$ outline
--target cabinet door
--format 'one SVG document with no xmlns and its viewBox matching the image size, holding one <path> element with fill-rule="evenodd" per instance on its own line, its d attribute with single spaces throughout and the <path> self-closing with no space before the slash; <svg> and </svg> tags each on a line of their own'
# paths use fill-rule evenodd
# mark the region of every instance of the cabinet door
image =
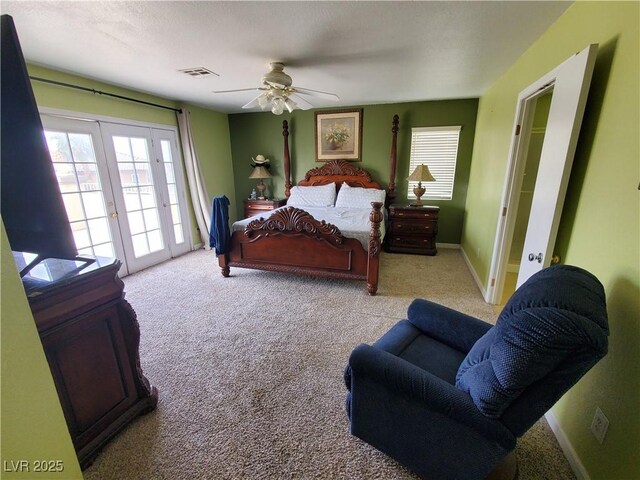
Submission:
<svg viewBox="0 0 640 480">
<path fill-rule="evenodd" d="M 42 337 L 43 344 L 75 447 L 79 450 L 106 428 L 128 409 L 136 400 L 137 394 L 119 316 L 120 312 L 115 303 L 65 323 L 63 328 L 56 329 Z"/>
</svg>

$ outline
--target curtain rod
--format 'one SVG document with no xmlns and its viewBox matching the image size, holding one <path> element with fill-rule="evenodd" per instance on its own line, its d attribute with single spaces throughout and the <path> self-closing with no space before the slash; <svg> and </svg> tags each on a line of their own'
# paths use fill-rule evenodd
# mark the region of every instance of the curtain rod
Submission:
<svg viewBox="0 0 640 480">
<path fill-rule="evenodd" d="M 38 77 L 29 76 L 29 79 L 41 82 L 64 87 L 76 89 L 96 94 L 108 96 L 120 99 L 142 104 L 155 107 L 175 111 L 173 112 L 181 113 L 183 109 L 178 109 L 150 102 L 148 102 L 125 96 L 115 94 L 80 86 L 62 82 L 47 79 Z"/>
</svg>

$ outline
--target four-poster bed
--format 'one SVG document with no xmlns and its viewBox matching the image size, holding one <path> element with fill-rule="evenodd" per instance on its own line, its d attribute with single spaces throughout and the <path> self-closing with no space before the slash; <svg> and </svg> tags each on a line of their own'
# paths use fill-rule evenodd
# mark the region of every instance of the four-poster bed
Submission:
<svg viewBox="0 0 640 480">
<path fill-rule="evenodd" d="M 380 202 L 371 202 L 371 209 L 368 217 L 370 225 L 368 240 L 364 245 L 360 240 L 346 236 L 333 224 L 315 218 L 305 210 L 293 206 L 283 207 L 274 211 L 269 217 L 252 219 L 241 231 L 233 231 L 228 251 L 220 254 L 218 258 L 222 273 L 226 278 L 230 273 L 230 267 L 238 267 L 307 275 L 358 280 L 366 280 L 369 294 L 375 295 L 377 290 L 384 215 L 382 210 L 384 205 Z M 350 187 L 369 189 L 381 189 L 380 185 L 372 179 L 369 172 L 343 160 L 333 160 L 320 167 L 309 170 L 297 185 L 303 187 L 328 185 L 335 182 L 337 191 L 346 183 Z M 390 163 L 390 178 L 386 201 L 386 207 L 395 199 L 395 182 L 397 154 L 398 115 L 393 117 Z M 283 120 L 285 192 L 286 197 L 290 198 L 292 189 L 288 135 L 288 122 Z"/>
</svg>

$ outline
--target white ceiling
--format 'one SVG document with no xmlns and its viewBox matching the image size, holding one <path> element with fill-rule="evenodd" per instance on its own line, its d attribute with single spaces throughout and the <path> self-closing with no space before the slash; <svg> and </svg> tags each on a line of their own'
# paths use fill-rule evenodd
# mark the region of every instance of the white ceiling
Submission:
<svg viewBox="0 0 640 480">
<path fill-rule="evenodd" d="M 338 105 L 355 105 L 441 99 L 478 97 L 568 8 L 570 2 L 545 1 L 517 2 L 506 1 L 432 2 L 316 2 L 108 1 L 3 1 L 0 5 L 0 11 L 13 16 L 25 57 L 29 62 L 176 100 L 189 102 L 226 112 L 237 112 L 258 93 L 213 94 L 213 90 L 257 87 L 270 61 L 282 61 L 295 86 L 337 93 L 341 100 Z M 177 70 L 191 67 L 205 67 L 217 73 L 220 77 L 191 78 Z M 336 106 L 334 102 L 306 97 L 317 107 Z"/>
</svg>

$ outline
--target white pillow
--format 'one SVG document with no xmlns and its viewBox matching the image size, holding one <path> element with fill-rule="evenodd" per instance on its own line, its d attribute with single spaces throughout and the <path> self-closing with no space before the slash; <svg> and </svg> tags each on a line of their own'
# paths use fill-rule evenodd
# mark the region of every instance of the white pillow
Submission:
<svg viewBox="0 0 640 480">
<path fill-rule="evenodd" d="M 287 202 L 287 206 L 302 207 L 333 207 L 336 199 L 336 188 L 335 181 L 329 184 L 320 186 L 296 186 L 292 187 L 289 198 Z"/>
<path fill-rule="evenodd" d="M 336 207 L 347 208 L 371 208 L 371 202 L 385 202 L 386 192 L 383 190 L 371 188 L 353 187 L 344 182 L 338 193 L 335 205 Z"/>
</svg>

